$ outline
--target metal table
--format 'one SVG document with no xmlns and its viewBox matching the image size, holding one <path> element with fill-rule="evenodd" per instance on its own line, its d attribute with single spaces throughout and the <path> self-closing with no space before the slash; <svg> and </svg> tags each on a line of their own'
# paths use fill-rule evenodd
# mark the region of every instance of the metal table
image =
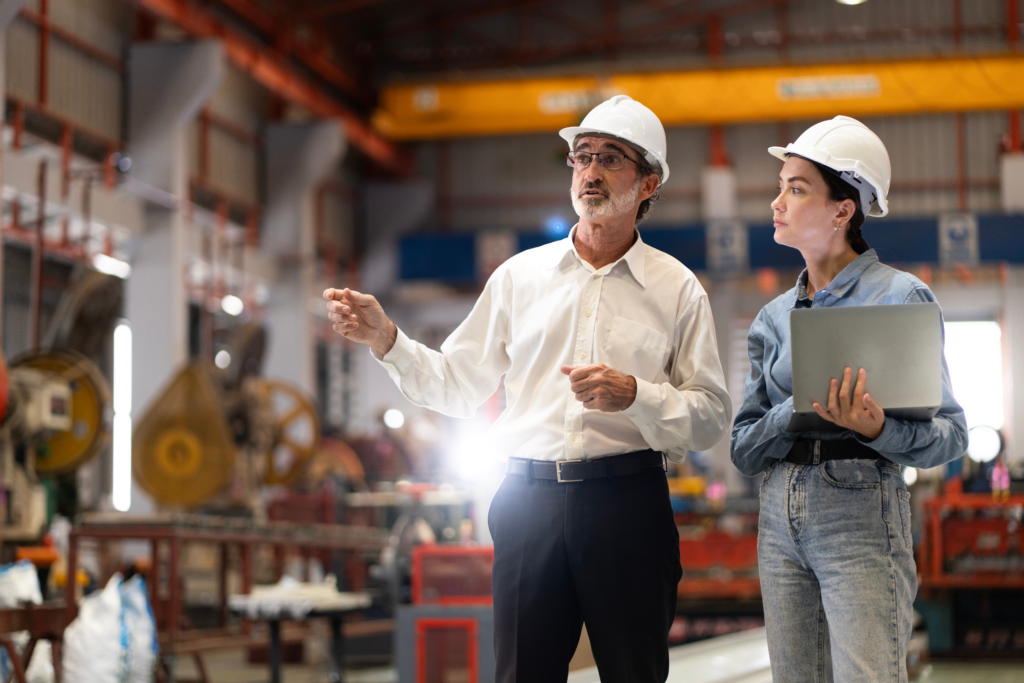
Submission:
<svg viewBox="0 0 1024 683">
<path fill-rule="evenodd" d="M 329 680 L 333 683 L 343 683 L 344 639 L 342 623 L 344 615 L 365 610 L 370 604 L 370 595 L 363 593 L 337 593 L 338 599 L 319 600 L 302 597 L 288 598 L 279 595 L 269 599 L 259 595 L 233 595 L 229 601 L 231 612 L 247 619 L 267 621 L 269 630 L 268 662 L 271 683 L 281 683 L 281 621 L 304 621 L 317 618 L 327 619 L 330 625 L 331 637 L 331 669 Z"/>
</svg>

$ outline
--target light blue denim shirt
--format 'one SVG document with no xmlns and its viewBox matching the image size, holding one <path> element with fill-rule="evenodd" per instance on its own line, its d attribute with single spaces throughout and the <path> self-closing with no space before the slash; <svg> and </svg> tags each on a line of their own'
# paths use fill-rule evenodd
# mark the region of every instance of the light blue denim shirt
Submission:
<svg viewBox="0 0 1024 683">
<path fill-rule="evenodd" d="M 790 313 L 794 308 L 899 304 L 936 301 L 932 291 L 918 278 L 880 263 L 874 250 L 867 250 L 841 271 L 827 287 L 815 293 L 813 300 L 808 297 L 806 286 L 807 270 L 802 271 L 795 287 L 766 305 L 753 322 L 748 337 L 751 372 L 746 381 L 742 405 L 737 413 L 731 436 L 731 457 L 738 469 L 748 477 L 764 471 L 773 460 L 785 458 L 795 440 L 818 440 L 855 439 L 867 445 L 892 462 L 922 468 L 938 466 L 963 455 L 967 445 L 967 429 L 963 410 L 953 396 L 947 366 L 943 357 L 943 399 L 941 408 L 931 421 L 909 421 L 886 417 L 882 433 L 873 442 L 850 430 L 823 432 L 786 432 L 793 411 Z"/>
</svg>

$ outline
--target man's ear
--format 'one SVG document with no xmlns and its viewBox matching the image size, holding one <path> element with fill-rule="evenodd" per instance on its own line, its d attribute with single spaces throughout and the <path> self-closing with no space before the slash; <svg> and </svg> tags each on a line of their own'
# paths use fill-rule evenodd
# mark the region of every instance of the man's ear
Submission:
<svg viewBox="0 0 1024 683">
<path fill-rule="evenodd" d="M 656 173 L 649 175 L 642 181 L 639 196 L 641 201 L 645 200 L 651 197 L 658 188 L 659 178 Z"/>
</svg>

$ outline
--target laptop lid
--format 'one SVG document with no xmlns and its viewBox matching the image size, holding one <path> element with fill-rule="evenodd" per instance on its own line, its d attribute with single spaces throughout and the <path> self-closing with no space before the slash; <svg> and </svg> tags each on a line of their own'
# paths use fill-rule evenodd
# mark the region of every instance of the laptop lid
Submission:
<svg viewBox="0 0 1024 683">
<path fill-rule="evenodd" d="M 841 428 L 820 418 L 812 407 L 815 401 L 826 407 L 831 378 L 841 380 L 845 367 L 851 367 L 855 382 L 858 369 L 865 368 L 867 375 L 866 390 L 889 416 L 900 419 L 929 420 L 936 414 L 942 402 L 942 332 L 940 308 L 936 302 L 908 304 L 794 309 L 790 316 L 792 352 L 794 413 L 787 431 L 837 430 Z"/>
</svg>

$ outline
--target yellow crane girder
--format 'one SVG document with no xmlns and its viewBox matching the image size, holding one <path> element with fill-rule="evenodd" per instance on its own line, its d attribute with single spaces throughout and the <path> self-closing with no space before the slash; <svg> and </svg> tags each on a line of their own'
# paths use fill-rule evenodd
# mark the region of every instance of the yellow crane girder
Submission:
<svg viewBox="0 0 1024 683">
<path fill-rule="evenodd" d="M 1015 54 L 824 65 L 801 65 L 618 75 L 603 77 L 554 78 L 476 82 L 390 85 L 382 90 L 380 107 L 374 116 L 374 125 L 383 135 L 400 140 L 555 131 L 562 127 L 576 125 L 595 104 L 617 94 L 626 94 L 650 107 L 667 126 L 700 125 L 831 117 L 835 115 L 868 116 L 1024 108 L 1024 54 Z"/>
</svg>

